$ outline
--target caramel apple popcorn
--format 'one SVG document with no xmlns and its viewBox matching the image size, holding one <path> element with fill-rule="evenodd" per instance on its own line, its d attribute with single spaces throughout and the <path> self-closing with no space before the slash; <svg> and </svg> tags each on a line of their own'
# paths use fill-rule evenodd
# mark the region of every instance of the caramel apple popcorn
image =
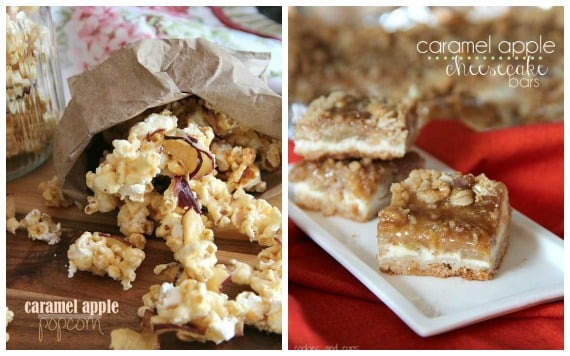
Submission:
<svg viewBox="0 0 570 356">
<path fill-rule="evenodd" d="M 85 232 L 70 246 L 67 254 L 69 259 L 68 276 L 71 278 L 78 270 L 83 271 L 89 271 L 96 275 L 107 275 L 116 280 L 120 280 L 124 290 L 132 288 L 131 282 L 135 280 L 136 276 L 135 272 L 145 258 L 145 254 L 143 250 L 134 246 L 130 241 L 124 238 L 107 234 L 96 232 L 93 233 Z"/>
<path fill-rule="evenodd" d="M 206 125 L 212 127 L 216 136 L 214 143 L 210 148 L 215 155 L 217 161 L 222 161 L 225 159 L 219 155 L 217 144 L 228 145 L 230 149 L 237 148 L 247 148 L 252 149 L 255 153 L 255 165 L 261 170 L 271 172 L 276 171 L 281 165 L 281 141 L 264 135 L 250 129 L 241 126 L 231 117 L 223 113 L 218 111 L 208 103 L 200 99 L 194 97 L 190 97 L 170 104 L 166 107 L 183 122 L 194 122 L 200 125 Z M 224 167 L 224 162 L 219 162 L 219 172 L 227 171 Z M 227 166 L 229 167 L 233 164 L 232 159 L 230 159 Z M 238 156 L 232 157 L 242 160 Z"/>
<path fill-rule="evenodd" d="M 225 173 L 223 176 L 228 185 L 229 191 L 234 191 L 238 188 L 242 188 L 247 191 L 254 192 L 262 192 L 266 190 L 266 183 L 261 180 L 261 173 L 259 167 L 255 165 L 255 159 L 256 157 L 255 150 L 247 147 L 235 146 L 226 143 L 214 141 L 212 145 L 212 151 L 216 157 L 219 172 Z"/>
<path fill-rule="evenodd" d="M 146 333 L 175 332 L 180 340 L 221 343 L 243 333 L 243 325 L 248 324 L 270 332 L 281 333 L 281 213 L 277 208 L 247 192 L 263 192 L 267 185 L 261 178 L 261 171 L 277 170 L 281 163 L 280 142 L 241 127 L 230 117 L 214 110 L 199 98 L 192 97 L 168 105 L 159 113 L 153 113 L 131 127 L 125 138 L 112 140 L 113 151 L 107 153 L 95 170 L 86 174 L 86 183 L 92 192 L 84 211 L 88 214 L 118 210 L 117 223 L 124 238 L 97 233 L 84 233 L 69 249 L 69 277 L 79 269 L 101 275 L 105 274 L 122 281 L 124 289 L 128 289 L 135 278 L 135 271 L 144 258 L 145 235 L 163 239 L 173 255 L 173 262 L 155 267 L 156 274 L 174 274 L 169 281 L 151 286 L 138 313 L 148 322 Z M 234 260 L 230 266 L 218 262 L 214 228 L 232 227 L 250 241 L 266 247 L 258 256 L 259 264 L 248 268 L 247 277 L 235 280 L 253 290 L 231 299 L 223 290 L 224 283 L 229 280 L 240 262 Z M 116 332 L 116 346 L 122 344 L 121 337 L 130 332 Z"/>
<path fill-rule="evenodd" d="M 28 233 L 28 237 L 33 240 L 38 240 L 46 242 L 50 245 L 58 243 L 61 238 L 61 223 L 55 223 L 48 214 L 43 213 L 37 209 L 32 209 L 20 222 L 20 227 L 25 228 Z"/>
<path fill-rule="evenodd" d="M 65 197 L 58 179 L 57 176 L 53 176 L 53 178 L 48 181 L 41 182 L 39 185 L 39 189 L 42 191 L 42 195 L 48 207 L 59 207 L 63 208 L 72 206 L 73 202 L 69 199 Z"/>
<path fill-rule="evenodd" d="M 236 300 L 244 310 L 245 324 L 254 326 L 259 329 L 271 332 L 281 333 L 282 294 L 281 283 L 282 274 L 281 263 L 281 245 L 273 245 L 262 250 L 258 255 L 258 265 L 253 267 L 241 262 L 234 260 L 231 261 L 232 265 L 231 278 L 234 283 L 251 286 L 252 291 L 244 291 L 237 295 Z"/>
<path fill-rule="evenodd" d="M 49 215 L 37 209 L 32 210 L 21 220 L 16 219 L 16 209 L 15 200 L 13 194 L 6 194 L 6 230 L 12 234 L 16 234 L 16 230 L 21 228 L 26 229 L 28 236 L 31 240 L 38 240 L 46 242 L 50 245 L 60 242 L 61 236 L 61 223 L 55 223 Z"/>
<path fill-rule="evenodd" d="M 6 194 L 6 230 L 11 233 L 15 234 L 20 225 L 19 221 L 15 218 L 16 212 L 15 200 L 13 194 Z"/>
<path fill-rule="evenodd" d="M 239 188 L 232 194 L 229 189 L 228 185 L 222 181 L 214 177 L 209 176 L 197 181 L 192 181 L 190 184 L 191 188 L 198 194 L 207 211 L 205 215 L 208 219 L 210 224 L 223 227 L 230 224 L 235 227 L 238 231 L 248 236 L 252 242 L 256 241 L 262 246 L 270 245 L 275 243 L 275 237 L 281 229 L 281 214 L 278 208 L 271 206 L 266 200 L 256 199 L 251 195 L 246 193 L 243 189 Z"/>
<path fill-rule="evenodd" d="M 7 328 L 9 323 L 13 321 L 14 317 L 14 313 L 7 307 L 6 308 L 6 330 Z M 6 342 L 9 342 L 10 338 L 10 334 L 6 331 Z"/>
<path fill-rule="evenodd" d="M 6 123 L 6 159 L 26 154 L 38 154 L 47 149 L 59 117 L 58 103 L 51 99 L 52 94 L 43 90 L 43 83 L 53 74 L 48 70 L 55 55 L 50 38 L 50 29 L 38 20 L 38 7 L 23 7 L 11 6 L 6 8 Z"/>
<path fill-rule="evenodd" d="M 176 331 L 179 338 L 190 341 L 212 341 L 218 344 L 231 339 L 235 336 L 243 334 L 243 325 L 242 310 L 237 302 L 229 299 L 227 295 L 209 290 L 205 283 L 190 279 L 186 279 L 176 286 L 170 283 L 152 286 L 149 292 L 143 298 L 144 306 L 139 309 L 139 316 L 143 316 L 148 309 L 156 313 L 150 318 L 156 332 L 167 331 Z"/>
</svg>

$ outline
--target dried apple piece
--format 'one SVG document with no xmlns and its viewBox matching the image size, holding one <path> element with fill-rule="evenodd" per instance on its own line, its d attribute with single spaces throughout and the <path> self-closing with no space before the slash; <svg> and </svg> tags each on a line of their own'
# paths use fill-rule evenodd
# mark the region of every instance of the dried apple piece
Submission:
<svg viewBox="0 0 570 356">
<path fill-rule="evenodd" d="M 211 173 L 215 167 L 215 163 L 214 156 L 207 151 L 198 147 L 197 141 L 191 137 L 187 136 L 186 137 L 166 136 L 162 146 L 165 151 L 181 164 L 184 168 L 189 179 L 199 179 L 204 176 Z"/>
<path fill-rule="evenodd" d="M 178 198 L 178 206 L 181 208 L 191 207 L 196 213 L 200 214 L 201 210 L 196 198 L 194 194 L 189 185 L 188 181 L 185 177 L 177 176 L 174 183 L 174 190 Z"/>
</svg>

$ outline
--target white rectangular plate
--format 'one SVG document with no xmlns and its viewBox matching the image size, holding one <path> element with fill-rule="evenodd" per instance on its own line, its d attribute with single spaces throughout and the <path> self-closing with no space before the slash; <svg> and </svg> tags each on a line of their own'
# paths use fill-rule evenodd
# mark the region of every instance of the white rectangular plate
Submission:
<svg viewBox="0 0 570 356">
<path fill-rule="evenodd" d="M 319 213 L 303 210 L 293 203 L 293 192 L 289 188 L 289 215 L 301 229 L 367 287 L 420 336 L 429 336 L 441 333 L 539 304 L 563 298 L 563 241 L 513 208 L 509 247 L 500 268 L 491 281 L 469 281 L 456 277 L 448 278 L 390 275 L 380 272 L 377 263 L 376 219 L 363 224 L 337 217 L 326 217 Z M 426 160 L 426 168 L 453 171 L 428 154 L 415 148 Z"/>
</svg>

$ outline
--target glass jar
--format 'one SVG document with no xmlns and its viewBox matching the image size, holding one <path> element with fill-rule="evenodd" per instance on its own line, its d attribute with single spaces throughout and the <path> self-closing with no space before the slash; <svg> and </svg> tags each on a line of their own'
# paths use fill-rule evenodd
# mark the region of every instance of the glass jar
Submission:
<svg viewBox="0 0 570 356">
<path fill-rule="evenodd" d="M 62 79 L 57 52 L 55 35 L 49 7 L 23 7 L 7 6 L 6 11 L 6 160 L 7 180 L 11 180 L 26 174 L 42 164 L 51 156 L 54 130 L 61 116 L 64 106 Z"/>
</svg>

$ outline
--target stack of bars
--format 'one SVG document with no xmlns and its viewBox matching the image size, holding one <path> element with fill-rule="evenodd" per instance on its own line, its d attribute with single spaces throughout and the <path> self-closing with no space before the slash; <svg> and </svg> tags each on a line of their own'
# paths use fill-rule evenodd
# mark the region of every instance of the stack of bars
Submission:
<svg viewBox="0 0 570 356">
<path fill-rule="evenodd" d="M 396 104 L 370 97 L 358 97 L 342 92 L 336 92 L 312 102 L 303 116 L 297 122 L 295 130 L 295 151 L 305 159 L 291 169 L 289 177 L 295 203 L 304 209 L 319 211 L 326 216 L 336 215 L 360 222 L 365 222 L 377 218 L 378 265 L 384 273 L 423 275 L 442 277 L 458 276 L 472 280 L 487 280 L 493 278 L 507 250 L 511 215 L 507 188 L 503 183 L 490 180 L 483 174 L 477 176 L 455 172 L 441 172 L 423 168 L 425 160 L 410 149 L 418 129 L 417 109 L 414 103 L 404 100 Z"/>
<path fill-rule="evenodd" d="M 412 170 L 423 166 L 425 160 L 415 152 L 410 150 L 417 132 L 417 117 L 413 103 L 395 103 L 371 97 L 360 97 L 344 92 L 334 92 L 328 96 L 316 99 L 309 106 L 306 112 L 297 122 L 295 128 L 295 152 L 305 158 L 291 169 L 289 179 L 295 203 L 305 209 L 319 211 L 327 216 L 335 215 L 361 222 L 371 220 L 384 207 L 390 203 L 391 194 L 390 189 L 391 184 L 405 179 Z"/>
</svg>

